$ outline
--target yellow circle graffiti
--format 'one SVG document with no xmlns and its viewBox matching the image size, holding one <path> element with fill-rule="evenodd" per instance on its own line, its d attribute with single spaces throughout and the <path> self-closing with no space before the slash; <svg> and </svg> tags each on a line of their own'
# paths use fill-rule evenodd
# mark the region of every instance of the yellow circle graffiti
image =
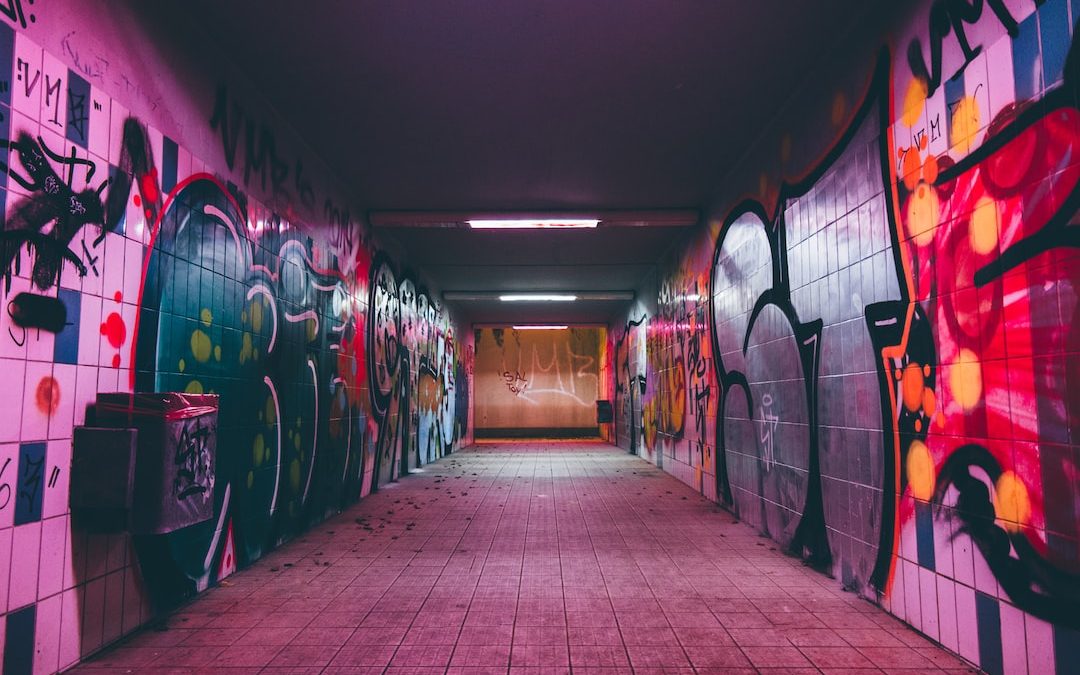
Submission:
<svg viewBox="0 0 1080 675">
<path fill-rule="evenodd" d="M 965 154 L 971 149 L 980 128 L 980 121 L 981 117 L 978 104 L 975 98 L 971 96 L 964 96 L 955 106 L 952 114 L 951 137 L 956 148 L 960 153 Z"/>
<path fill-rule="evenodd" d="M 909 447 L 906 460 L 906 470 L 909 484 L 913 496 L 917 499 L 928 502 L 933 494 L 936 481 L 934 463 L 929 449 L 922 441 L 914 440 Z"/>
<path fill-rule="evenodd" d="M 909 84 L 904 98 L 902 118 L 905 125 L 909 127 L 913 127 L 919 122 L 923 112 L 928 90 L 927 83 L 921 78 L 915 77 Z"/>
<path fill-rule="evenodd" d="M 966 411 L 975 407 L 981 398 L 982 392 L 981 365 L 973 351 L 966 349 L 961 349 L 956 361 L 951 365 L 949 382 L 953 399 Z"/>
<path fill-rule="evenodd" d="M 257 467 L 260 466 L 263 460 L 265 451 L 265 441 L 263 435 L 260 433 L 255 436 L 253 443 L 253 465 Z"/>
<path fill-rule="evenodd" d="M 210 358 L 212 350 L 212 343 L 210 338 L 204 331 L 196 329 L 192 334 L 190 342 L 191 351 L 195 359 L 200 363 L 206 363 Z"/>
<path fill-rule="evenodd" d="M 976 253 L 984 255 L 993 252 L 997 246 L 998 242 L 1000 223 L 1000 215 L 996 201 L 984 195 L 978 201 L 970 219 L 969 236 L 971 247 Z"/>
<path fill-rule="evenodd" d="M 920 182 L 917 186 L 909 199 L 907 206 L 907 228 L 909 234 L 918 246 L 925 246 L 932 241 L 934 233 L 939 221 L 940 202 L 936 190 L 925 183 Z"/>
<path fill-rule="evenodd" d="M 1014 471 L 1006 471 L 996 481 L 994 505 L 996 513 L 1001 525 L 1007 529 L 1014 532 L 1018 531 L 1028 523 L 1031 513 L 1031 503 L 1027 487 Z"/>
</svg>

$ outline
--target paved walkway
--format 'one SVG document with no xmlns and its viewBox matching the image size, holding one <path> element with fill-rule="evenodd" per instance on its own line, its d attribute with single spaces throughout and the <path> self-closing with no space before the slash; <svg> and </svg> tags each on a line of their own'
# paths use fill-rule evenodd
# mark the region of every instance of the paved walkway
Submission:
<svg viewBox="0 0 1080 675">
<path fill-rule="evenodd" d="M 968 670 L 966 666 L 876 607 L 841 590 L 838 583 L 779 553 L 772 543 L 652 465 L 606 445 L 575 442 L 484 443 L 454 455 L 380 491 L 232 577 L 168 619 L 166 629 L 144 631 L 81 667 L 84 672 L 203 672 L 444 674 L 586 673 L 845 672 Z"/>
</svg>

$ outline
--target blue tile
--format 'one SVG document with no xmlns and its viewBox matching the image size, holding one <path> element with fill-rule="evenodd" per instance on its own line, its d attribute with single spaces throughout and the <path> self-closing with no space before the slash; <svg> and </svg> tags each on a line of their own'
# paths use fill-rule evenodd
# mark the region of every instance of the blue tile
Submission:
<svg viewBox="0 0 1080 675">
<path fill-rule="evenodd" d="M 77 363 L 78 355 L 81 308 L 81 294 L 77 291 L 61 288 L 58 292 L 58 298 L 64 305 L 66 309 L 66 324 L 64 329 L 56 334 L 54 344 L 54 361 L 58 363 L 73 364 Z"/>
<path fill-rule="evenodd" d="M 36 605 L 31 605 L 7 615 L 5 631 L 5 645 L 3 657 L 3 672 L 8 675 L 28 675 L 32 673 L 35 635 L 36 611 Z"/>
<path fill-rule="evenodd" d="M 918 562 L 920 566 L 932 570 L 936 570 L 932 509 L 929 503 L 915 500 L 916 532 Z"/>
<path fill-rule="evenodd" d="M 89 83 L 79 75 L 69 69 L 68 74 L 67 109 L 67 117 L 66 138 L 84 149 L 88 148 L 90 128 L 89 121 L 91 101 Z"/>
<path fill-rule="evenodd" d="M 1034 98 L 1041 90 L 1041 66 L 1039 62 L 1039 40 L 1037 20 L 1038 14 L 1033 14 L 1020 23 L 1019 34 L 1012 40 L 1012 56 L 1014 73 L 1015 93 L 1015 98 L 1018 102 Z"/>
<path fill-rule="evenodd" d="M 10 107 L 11 99 L 11 90 L 13 85 L 14 51 L 14 30 L 7 24 L 0 21 L 0 103 Z"/>
<path fill-rule="evenodd" d="M 46 443 L 25 443 L 20 446 L 14 524 L 19 525 L 40 521 L 44 483 Z"/>
<path fill-rule="evenodd" d="M 1043 80 L 1047 88 L 1061 81 L 1065 63 L 1070 45 L 1070 21 L 1065 0 L 1048 0 L 1037 10 L 1042 54 Z"/>
<path fill-rule="evenodd" d="M 954 79 L 945 80 L 944 85 L 946 109 L 946 129 L 949 145 L 952 146 L 955 142 L 951 135 L 951 131 L 953 127 L 952 118 L 953 113 L 958 104 L 963 98 L 965 94 L 965 79 L 961 76 Z"/>
<path fill-rule="evenodd" d="M 979 667 L 991 675 L 1003 675 L 1003 657 L 1001 635 L 999 600 L 977 591 L 976 596 L 976 612 L 979 647 Z"/>
<path fill-rule="evenodd" d="M 1057 675 L 1065 675 L 1076 672 L 1076 668 L 1080 661 L 1080 632 L 1062 625 L 1054 625 L 1053 630 L 1055 669 Z"/>
<path fill-rule="evenodd" d="M 163 139 L 163 149 L 161 175 L 162 191 L 167 194 L 172 191 L 175 186 L 177 181 L 178 165 L 178 146 L 176 142 L 166 136 Z"/>
</svg>

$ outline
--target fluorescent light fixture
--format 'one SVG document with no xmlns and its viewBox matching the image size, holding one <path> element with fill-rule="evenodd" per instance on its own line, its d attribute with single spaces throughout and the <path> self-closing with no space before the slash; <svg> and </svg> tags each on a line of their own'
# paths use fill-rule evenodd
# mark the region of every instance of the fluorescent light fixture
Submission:
<svg viewBox="0 0 1080 675">
<path fill-rule="evenodd" d="M 598 226 L 599 219 L 474 219 L 466 221 L 471 228 L 476 229 L 533 229 L 540 228 L 557 229 L 580 228 L 594 228 Z"/>
<path fill-rule="evenodd" d="M 566 325 L 515 325 L 511 328 L 515 330 L 564 330 L 569 327 Z"/>
<path fill-rule="evenodd" d="M 504 294 L 498 296 L 500 301 L 505 302 L 572 302 L 578 299 L 576 295 L 566 294 L 526 293 L 520 294 Z"/>
</svg>

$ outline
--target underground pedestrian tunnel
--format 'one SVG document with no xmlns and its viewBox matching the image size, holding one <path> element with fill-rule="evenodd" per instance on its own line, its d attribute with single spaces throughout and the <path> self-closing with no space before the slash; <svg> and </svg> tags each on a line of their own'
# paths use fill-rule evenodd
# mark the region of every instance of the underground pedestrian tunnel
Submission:
<svg viewBox="0 0 1080 675">
<path fill-rule="evenodd" d="M 0 655 L 3 672 L 527 673 L 908 672 L 1071 673 L 1080 668 L 1080 215 L 1080 59 L 1073 47 L 1079 0 L 756 3 L 624 2 L 256 3 L 3 0 L 0 4 L 0 88 L 3 305 L 0 315 Z"/>
</svg>

